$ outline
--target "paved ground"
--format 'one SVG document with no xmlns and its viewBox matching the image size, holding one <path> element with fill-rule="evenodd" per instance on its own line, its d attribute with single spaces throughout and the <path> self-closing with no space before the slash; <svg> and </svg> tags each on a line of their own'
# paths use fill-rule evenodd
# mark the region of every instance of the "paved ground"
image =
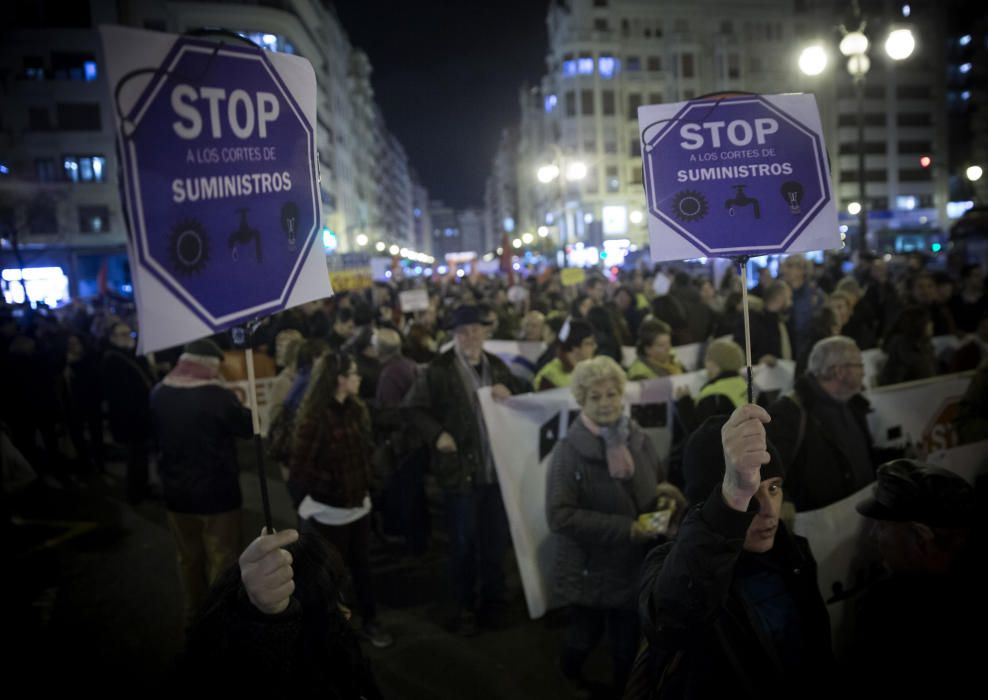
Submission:
<svg viewBox="0 0 988 700">
<path fill-rule="evenodd" d="M 3 576 L 4 662 L 7 678 L 23 677 L 40 690 L 98 688 L 111 697 L 130 691 L 153 694 L 182 646 L 181 604 L 173 546 L 161 501 L 152 500 L 133 508 L 122 499 L 122 464 L 110 463 L 107 476 L 95 477 L 67 490 L 44 489 L 26 496 L 19 505 L 20 524 L 11 538 L 14 554 Z M 382 689 L 389 698 L 486 699 L 568 697 L 554 666 L 564 621 L 558 613 L 537 621 L 529 620 L 512 560 L 509 605 L 501 626 L 470 639 L 459 638 L 444 627 L 449 608 L 445 571 L 445 542 L 440 533 L 422 559 L 407 558 L 398 544 L 376 540 L 372 554 L 382 621 L 396 637 L 396 644 L 388 650 L 365 648 Z M 260 532 L 262 519 L 257 477 L 246 472 L 241 479 L 245 498 L 245 534 Z M 292 526 L 295 520 L 281 480 L 271 473 L 270 489 L 276 528 Z M 600 648 L 588 664 L 587 676 L 599 684 L 599 697 L 605 697 L 610 664 Z"/>
</svg>

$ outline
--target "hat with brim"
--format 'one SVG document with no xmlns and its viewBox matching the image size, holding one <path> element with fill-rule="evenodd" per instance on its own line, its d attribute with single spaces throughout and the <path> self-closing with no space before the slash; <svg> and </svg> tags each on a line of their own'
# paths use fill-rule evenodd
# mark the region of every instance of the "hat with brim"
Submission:
<svg viewBox="0 0 988 700">
<path fill-rule="evenodd" d="M 447 325 L 447 330 L 453 330 L 462 326 L 476 324 L 487 326 L 493 325 L 492 322 L 483 317 L 478 307 L 474 305 L 464 305 L 455 309 Z"/>
<path fill-rule="evenodd" d="M 958 475 L 945 469 L 909 459 L 898 459 L 879 466 L 872 495 L 855 506 L 859 514 L 872 519 L 899 522 L 918 522 L 933 527 L 967 527 L 974 521 L 976 505 L 974 488 Z"/>
</svg>

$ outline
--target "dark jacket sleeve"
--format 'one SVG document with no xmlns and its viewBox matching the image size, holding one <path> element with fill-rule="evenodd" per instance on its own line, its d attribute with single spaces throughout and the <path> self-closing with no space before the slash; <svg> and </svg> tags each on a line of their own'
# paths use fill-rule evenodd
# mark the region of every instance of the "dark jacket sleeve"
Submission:
<svg viewBox="0 0 988 700">
<path fill-rule="evenodd" d="M 547 476 L 546 510 L 550 531 L 565 535 L 580 543 L 607 545 L 627 542 L 630 538 L 630 532 L 633 520 L 626 516 L 580 508 L 579 456 L 563 442 L 557 447 L 553 454 Z"/>
<path fill-rule="evenodd" d="M 426 443 L 430 448 L 434 448 L 436 441 L 445 428 L 437 418 L 438 407 L 433 400 L 433 383 L 439 380 L 439 371 L 430 365 L 426 370 L 418 373 L 414 384 L 402 403 L 403 413 L 424 438 Z"/>
<path fill-rule="evenodd" d="M 691 635 L 701 634 L 705 625 L 713 620 L 727 598 L 735 566 L 742 550 L 745 534 L 757 510 L 757 503 L 745 513 L 735 511 L 723 502 L 719 486 L 703 503 L 690 511 L 681 526 L 676 540 L 651 551 L 644 564 L 640 591 L 639 610 L 644 630 L 651 643 L 663 648 L 678 648 L 686 644 Z"/>
<path fill-rule="evenodd" d="M 221 400 L 223 405 L 220 412 L 222 425 L 227 433 L 240 438 L 249 438 L 253 432 L 253 423 L 250 410 L 242 404 L 233 392 L 226 390 Z"/>
</svg>

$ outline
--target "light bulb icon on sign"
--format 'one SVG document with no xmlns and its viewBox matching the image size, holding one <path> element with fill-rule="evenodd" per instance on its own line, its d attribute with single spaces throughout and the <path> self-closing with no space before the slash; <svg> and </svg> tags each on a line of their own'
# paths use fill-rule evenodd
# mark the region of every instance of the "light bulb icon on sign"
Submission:
<svg viewBox="0 0 988 700">
<path fill-rule="evenodd" d="M 804 188 L 799 182 L 793 181 L 786 181 L 781 187 L 780 192 L 789 207 L 792 214 L 798 214 L 801 212 L 800 205 L 804 192 Z"/>
</svg>

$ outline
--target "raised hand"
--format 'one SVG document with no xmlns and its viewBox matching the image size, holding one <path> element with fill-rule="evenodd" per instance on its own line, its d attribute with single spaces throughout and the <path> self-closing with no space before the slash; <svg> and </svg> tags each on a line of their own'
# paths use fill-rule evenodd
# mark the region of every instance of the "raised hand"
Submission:
<svg viewBox="0 0 988 700">
<path fill-rule="evenodd" d="M 725 460 L 725 473 L 722 485 L 722 494 L 726 503 L 735 510 L 745 511 L 758 489 L 761 481 L 760 467 L 770 461 L 770 456 L 767 450 L 767 439 L 764 425 L 772 420 L 769 415 L 763 408 L 754 404 L 745 404 L 736 409 L 722 428 L 722 443 Z"/>
</svg>

